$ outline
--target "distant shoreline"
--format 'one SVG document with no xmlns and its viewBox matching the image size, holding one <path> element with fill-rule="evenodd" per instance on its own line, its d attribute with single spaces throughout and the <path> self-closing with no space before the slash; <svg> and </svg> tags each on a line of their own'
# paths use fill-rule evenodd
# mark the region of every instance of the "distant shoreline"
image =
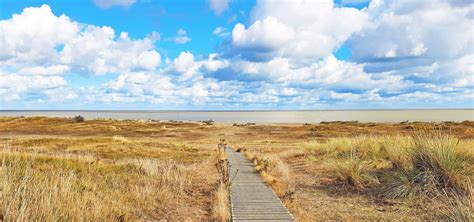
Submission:
<svg viewBox="0 0 474 222">
<path fill-rule="evenodd" d="M 318 109 L 296 110 L 0 110 L 0 112 L 108 112 L 131 113 L 137 112 L 148 113 L 152 113 L 156 112 L 156 113 L 179 112 L 213 112 L 316 112 L 323 111 L 321 112 L 334 111 L 393 111 L 434 111 L 441 110 L 439 111 L 454 110 L 474 110 L 474 108 L 437 108 L 435 109 Z"/>
<path fill-rule="evenodd" d="M 377 110 L 306 110 L 290 111 L 286 110 L 270 111 L 269 110 L 263 111 L 252 110 L 242 111 L 193 111 L 189 110 L 183 111 L 140 111 L 122 110 L 118 111 L 112 110 L 95 111 L 91 110 L 20 110 L 10 111 L 4 110 L 0 111 L 0 116 L 10 117 L 19 116 L 71 117 L 80 115 L 88 119 L 106 118 L 115 119 L 167 120 L 186 121 L 203 121 L 212 120 L 216 122 L 240 123 L 315 123 L 327 121 L 351 121 L 385 123 L 393 123 L 407 121 L 436 122 L 447 121 L 453 121 L 460 122 L 465 120 L 474 121 L 474 109 L 419 109 L 413 110 L 403 109 L 397 110 L 393 109 Z"/>
</svg>

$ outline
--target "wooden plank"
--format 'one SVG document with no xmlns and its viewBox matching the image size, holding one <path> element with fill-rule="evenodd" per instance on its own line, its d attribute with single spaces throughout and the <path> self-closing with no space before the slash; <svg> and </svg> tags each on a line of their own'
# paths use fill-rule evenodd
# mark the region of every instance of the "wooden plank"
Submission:
<svg viewBox="0 0 474 222">
<path fill-rule="evenodd" d="M 266 184 L 255 169 L 252 163 L 241 154 L 228 147 L 227 146 L 226 151 L 230 165 L 230 174 L 231 182 L 230 193 L 232 217 L 232 221 L 294 221 L 294 218 L 271 189 Z"/>
</svg>

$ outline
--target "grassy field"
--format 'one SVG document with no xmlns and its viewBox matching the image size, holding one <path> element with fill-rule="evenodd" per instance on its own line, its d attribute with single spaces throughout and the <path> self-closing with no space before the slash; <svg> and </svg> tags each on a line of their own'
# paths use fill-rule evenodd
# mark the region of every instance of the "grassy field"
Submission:
<svg viewBox="0 0 474 222">
<path fill-rule="evenodd" d="M 0 214 L 6 221 L 17 220 L 84 220 L 88 221 L 105 220 L 124 220 L 167 219 L 173 221 L 196 220 L 209 220 L 220 216 L 214 214 L 214 207 L 220 208 L 210 197 L 218 194 L 218 173 L 215 166 L 216 158 L 216 139 L 195 131 L 204 127 L 197 124 L 159 123 L 149 123 L 132 121 L 95 120 L 77 123 L 70 119 L 39 118 L 4 118 L 0 120 L 1 149 L 0 158 Z M 207 129 L 208 133 L 212 134 L 213 129 Z"/>
<path fill-rule="evenodd" d="M 224 157 L 218 156 L 217 147 L 220 138 L 226 138 L 228 144 L 239 149 L 252 160 L 264 178 L 280 197 L 299 221 L 326 220 L 445 220 L 472 220 L 472 187 L 474 159 L 474 122 L 459 123 L 445 122 L 432 124 L 412 122 L 393 124 L 382 124 L 347 122 L 332 122 L 317 124 L 289 124 L 241 125 L 224 124 L 208 125 L 201 123 L 118 120 L 88 120 L 81 122 L 65 118 L 32 117 L 28 118 L 0 118 L 0 219 L 11 220 L 126 220 L 166 219 L 172 221 L 194 221 L 225 220 L 229 217 L 226 189 L 219 166 Z"/>
</svg>

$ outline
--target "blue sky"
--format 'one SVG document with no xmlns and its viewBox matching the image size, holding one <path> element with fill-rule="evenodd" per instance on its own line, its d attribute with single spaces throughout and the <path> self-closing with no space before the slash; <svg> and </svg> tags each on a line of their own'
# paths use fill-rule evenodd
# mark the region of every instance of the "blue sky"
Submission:
<svg viewBox="0 0 474 222">
<path fill-rule="evenodd" d="M 0 1 L 0 109 L 148 109 L 157 110 L 180 109 L 206 110 L 287 109 L 429 108 L 474 108 L 474 37 L 472 33 L 474 14 L 474 4 L 469 1 L 434 0 L 430 1 L 336 0 L 307 1 L 303 0 L 221 0 L 187 1 L 156 0 L 12 1 Z"/>
</svg>

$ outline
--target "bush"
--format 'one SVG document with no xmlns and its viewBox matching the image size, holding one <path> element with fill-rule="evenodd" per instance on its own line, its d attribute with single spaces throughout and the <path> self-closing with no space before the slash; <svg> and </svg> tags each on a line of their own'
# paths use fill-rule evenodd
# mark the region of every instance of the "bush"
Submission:
<svg viewBox="0 0 474 222">
<path fill-rule="evenodd" d="M 214 123 L 214 122 L 211 118 L 210 120 L 202 121 L 205 125 L 213 125 Z"/>
<path fill-rule="evenodd" d="M 74 122 L 79 123 L 86 121 L 85 120 L 85 118 L 83 116 L 79 115 L 77 116 L 76 116 L 72 119 L 74 119 Z"/>
</svg>

